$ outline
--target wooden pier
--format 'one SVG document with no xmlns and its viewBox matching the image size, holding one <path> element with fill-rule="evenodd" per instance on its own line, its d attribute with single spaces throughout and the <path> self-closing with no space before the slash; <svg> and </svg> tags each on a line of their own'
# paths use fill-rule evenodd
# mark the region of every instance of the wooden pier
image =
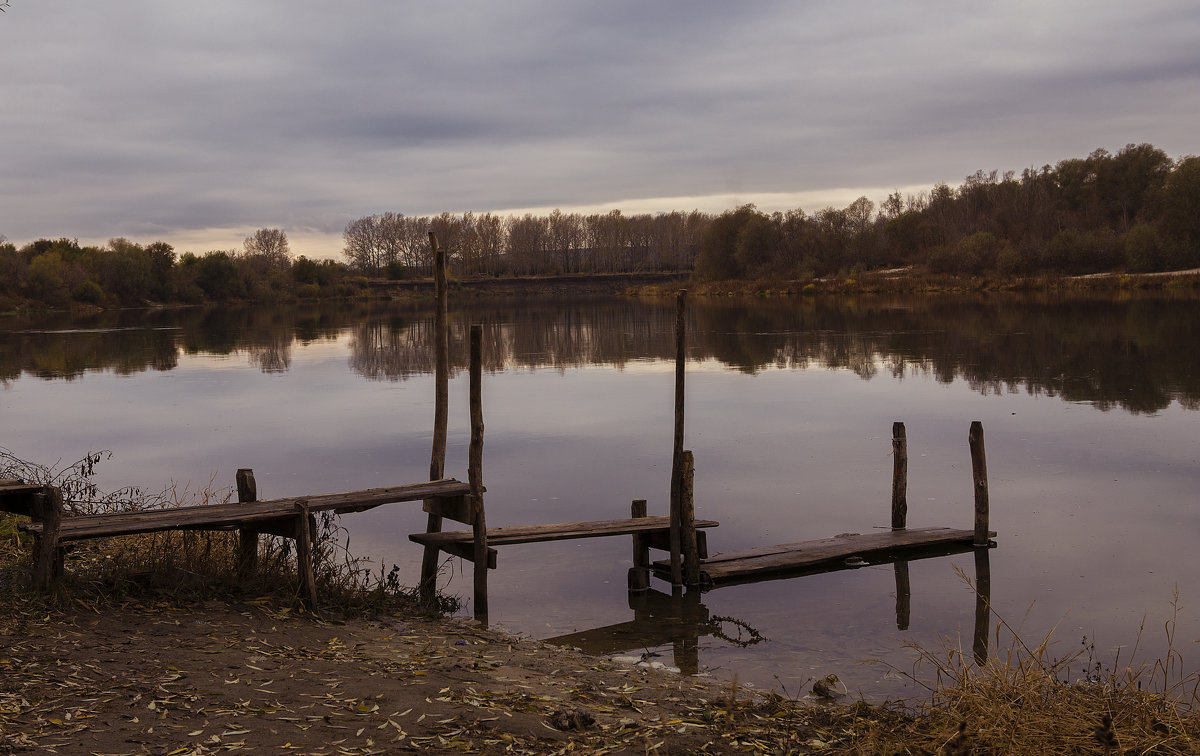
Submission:
<svg viewBox="0 0 1200 756">
<path fill-rule="evenodd" d="M 903 423 L 894 423 L 892 445 L 894 459 L 889 530 L 709 554 L 704 529 L 717 528 L 717 521 L 695 519 L 693 453 L 683 447 L 686 349 L 685 290 L 677 297 L 674 443 L 672 451 L 669 516 L 648 516 L 646 500 L 634 500 L 629 518 L 487 528 L 482 471 L 484 429 L 482 405 L 482 331 L 479 325 L 469 327 L 470 433 L 467 482 L 444 478 L 448 407 L 448 372 L 445 255 L 431 232 L 437 284 L 434 441 L 430 461 L 430 481 L 392 487 L 259 501 L 252 470 L 239 470 L 237 478 L 238 501 L 224 504 L 65 517 L 60 490 L 10 479 L 0 480 L 0 509 L 32 517 L 19 527 L 37 537 L 33 583 L 44 588 L 62 569 L 63 544 L 78 540 L 180 529 L 239 530 L 238 571 L 244 575 L 255 568 L 260 533 L 294 538 L 303 597 L 312 606 L 316 601 L 312 564 L 315 512 L 358 512 L 390 503 L 420 501 L 427 516 L 426 532 L 408 536 L 424 547 L 420 585 L 422 600 L 434 601 L 439 555 L 445 553 L 473 562 L 475 618 L 485 623 L 488 617 L 487 572 L 497 566 L 497 546 L 585 538 L 631 536 L 633 541 L 633 566 L 627 575 L 630 595 L 648 592 L 652 575 L 669 581 L 675 594 L 684 588 L 705 590 L 726 585 L 858 567 L 870 563 L 897 562 L 897 597 L 907 592 L 907 560 L 974 549 L 982 587 L 990 542 L 988 489 L 982 424 L 973 421 L 968 436 L 974 492 L 974 526 L 971 530 L 943 527 L 907 528 L 907 439 Z M 442 531 L 445 518 L 468 525 L 470 530 Z M 669 558 L 655 561 L 650 558 L 650 549 L 664 550 Z"/>
</svg>

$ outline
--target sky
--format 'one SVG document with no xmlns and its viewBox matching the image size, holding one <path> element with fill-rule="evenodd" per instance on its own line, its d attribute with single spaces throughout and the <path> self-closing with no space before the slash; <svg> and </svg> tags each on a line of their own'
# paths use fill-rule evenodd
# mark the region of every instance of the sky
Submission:
<svg viewBox="0 0 1200 756">
<path fill-rule="evenodd" d="M 606 211 L 657 212 L 698 209 L 715 213 L 750 201 L 763 210 L 842 208 L 861 195 L 880 203 L 890 192 L 915 193 L 940 181 L 955 186 L 977 170 L 1017 171 L 1147 141 L 1174 158 L 1200 153 L 1200 3 L 1183 1 L 821 2 L 446 1 L 435 3 L 286 0 L 124 0 L 12 0 L 0 17 L 0 234 L 19 245 L 40 237 L 70 237 L 92 245 L 120 235 L 137 242 L 168 241 L 180 252 L 238 248 L 256 228 L 283 228 L 295 254 L 338 258 L 347 222 L 374 213 Z"/>
</svg>

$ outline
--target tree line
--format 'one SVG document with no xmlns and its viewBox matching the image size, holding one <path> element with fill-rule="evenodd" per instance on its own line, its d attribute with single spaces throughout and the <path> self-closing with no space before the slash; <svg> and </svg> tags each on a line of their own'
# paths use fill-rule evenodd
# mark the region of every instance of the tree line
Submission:
<svg viewBox="0 0 1200 756">
<path fill-rule="evenodd" d="M 432 231 L 446 251 L 450 272 L 461 277 L 599 273 L 626 273 L 648 271 L 691 271 L 711 217 L 699 211 L 625 215 L 619 210 L 595 214 L 565 213 L 557 209 L 547 215 L 502 216 L 491 213 L 442 214 L 435 216 L 411 217 L 392 211 L 351 220 L 343 232 L 343 255 L 356 270 L 396 278 L 430 274 L 433 255 L 426 235 Z"/>
<path fill-rule="evenodd" d="M 956 188 L 943 183 L 915 195 L 890 194 L 879 206 L 864 196 L 842 209 L 827 207 L 810 215 L 800 208 L 767 214 L 748 204 L 714 216 L 700 211 L 626 215 L 621 212 L 502 215 L 471 212 L 418 217 L 390 211 L 349 221 L 343 232 L 342 261 L 291 256 L 285 231 L 265 228 L 246 238 L 242 249 L 179 254 L 162 240 L 145 246 L 119 237 L 102 246 L 82 246 L 72 239 L 39 239 L 18 249 L 0 236 L 0 312 L 28 302 L 57 307 L 78 303 L 102 306 L 134 306 L 150 302 L 267 301 L 356 295 L 372 276 L 399 279 L 428 276 L 431 270 L 430 230 L 446 250 L 452 274 L 460 277 L 691 271 L 700 280 L 756 279 L 794 280 L 907 265 L 934 274 L 1021 276 L 1047 274 L 1069 275 L 1122 270 L 1138 273 L 1200 266 L 1200 157 L 1173 159 L 1150 144 L 1131 144 L 1113 154 L 1099 148 L 1086 157 L 1016 172 L 977 171 Z"/>
<path fill-rule="evenodd" d="M 122 237 L 111 239 L 104 246 L 85 246 L 70 238 L 39 239 L 18 249 L 0 235 L 0 312 L 30 302 L 49 307 L 63 307 L 75 304 L 109 307 L 141 306 L 147 303 L 194 303 L 237 300 L 272 301 L 329 296 L 348 296 L 357 293 L 364 282 L 342 262 L 292 257 L 285 231 L 264 227 L 245 239 L 242 250 L 214 250 L 199 256 L 189 251 L 177 256 L 173 246 L 160 240 L 144 246 Z"/>
<path fill-rule="evenodd" d="M 800 278 L 909 265 L 934 273 L 1015 277 L 1042 274 L 1076 275 L 1106 271 L 1147 272 L 1200 267 L 1200 157 L 1173 159 L 1150 144 L 1129 144 L 1114 155 L 1100 148 L 1084 158 L 1063 160 L 1056 165 L 1025 169 L 1021 174 L 977 171 L 956 188 L 940 183 L 928 191 L 905 197 L 893 192 L 879 207 L 863 196 L 844 209 L 827 208 L 809 216 L 800 209 L 766 215 L 750 204 L 724 213 L 711 221 L 693 271 L 700 280 Z"/>
</svg>

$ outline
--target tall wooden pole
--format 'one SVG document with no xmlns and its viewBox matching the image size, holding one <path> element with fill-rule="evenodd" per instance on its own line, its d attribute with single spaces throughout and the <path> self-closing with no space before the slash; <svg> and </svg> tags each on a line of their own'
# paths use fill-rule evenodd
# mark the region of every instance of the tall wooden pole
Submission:
<svg viewBox="0 0 1200 756">
<path fill-rule="evenodd" d="M 434 268 L 436 307 L 435 312 L 435 414 L 429 480 L 443 479 L 447 439 L 448 407 L 448 377 L 449 373 L 447 287 L 446 256 L 433 232 L 429 232 L 430 245 L 434 254 Z M 436 585 L 439 550 L 436 546 L 426 545 L 423 554 L 420 590 L 421 603 L 427 608 L 432 608 L 436 602 Z M 430 513 L 427 519 L 427 532 L 440 532 L 442 528 L 442 515 Z"/>
<path fill-rule="evenodd" d="M 908 458 L 906 434 L 904 423 L 896 421 L 893 425 L 893 437 L 892 441 L 894 465 L 893 474 L 891 504 L 891 529 L 896 530 L 906 529 L 907 505 L 906 495 Z"/>
<path fill-rule="evenodd" d="M 674 413 L 674 443 L 673 447 L 670 504 L 670 526 L 669 541 L 671 557 L 671 576 L 673 588 L 683 586 L 681 543 L 681 515 L 682 509 L 684 430 L 686 340 L 686 290 L 680 290 L 677 295 L 676 334 L 675 408 Z"/>
<path fill-rule="evenodd" d="M 970 428 L 969 435 L 974 493 L 974 547 L 985 547 L 989 546 L 989 499 L 983 427 L 980 421 L 972 421 Z"/>
<path fill-rule="evenodd" d="M 488 552 L 482 478 L 482 461 L 484 434 L 481 391 L 482 367 L 482 326 L 472 325 L 470 331 L 470 417 L 471 431 L 468 458 L 468 475 L 472 501 L 474 546 L 474 614 L 477 621 L 486 624 L 488 620 L 487 576 L 488 564 Z"/>
</svg>

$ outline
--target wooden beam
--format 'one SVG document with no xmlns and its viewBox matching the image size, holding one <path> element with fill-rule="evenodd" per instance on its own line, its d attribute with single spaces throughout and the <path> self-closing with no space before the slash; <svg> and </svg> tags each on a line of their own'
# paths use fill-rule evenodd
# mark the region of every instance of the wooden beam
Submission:
<svg viewBox="0 0 1200 756">
<path fill-rule="evenodd" d="M 711 583 L 760 579 L 773 573 L 837 566 L 849 558 L 884 555 L 888 552 L 924 549 L 960 544 L 968 548 L 974 536 L 974 531 L 935 527 L 897 531 L 885 531 L 866 534 L 847 534 L 831 538 L 719 553 L 702 562 L 702 571 Z M 670 566 L 665 562 L 656 562 L 652 566 L 658 574 L 665 574 Z"/>
<path fill-rule="evenodd" d="M 471 498 L 465 495 L 456 497 L 424 500 L 421 507 L 427 514 L 438 516 L 438 524 L 436 528 L 427 527 L 427 532 L 440 532 L 442 525 L 441 520 L 445 518 L 469 525 L 473 523 L 473 512 Z"/>
<path fill-rule="evenodd" d="M 694 458 L 691 451 L 686 450 L 682 453 L 681 468 L 679 522 L 680 541 L 684 583 L 689 586 L 698 586 L 701 581 L 694 504 Z"/>
<path fill-rule="evenodd" d="M 471 492 L 467 484 L 451 479 L 390 487 L 304 497 L 293 497 L 247 503 L 233 502 L 222 504 L 64 517 L 60 540 L 73 540 L 175 529 L 221 529 L 256 524 L 293 515 L 297 501 L 305 501 L 310 512 L 332 511 L 351 512 L 374 508 L 383 504 L 446 496 L 455 497 Z M 22 523 L 19 528 L 36 534 L 42 531 L 41 522 Z"/>
<path fill-rule="evenodd" d="M 475 546 L 473 542 L 466 542 L 450 541 L 452 542 L 442 543 L 431 547 L 474 564 L 475 556 Z M 498 553 L 496 549 L 489 547 L 487 551 L 487 569 L 497 569 Z"/>
<path fill-rule="evenodd" d="M 668 532 L 670 525 L 669 518 L 660 516 L 614 520 L 575 522 L 487 528 L 486 535 L 488 544 L 494 546 L 599 537 L 629 535 L 636 533 Z M 474 530 L 460 530 L 435 533 L 421 533 L 409 535 L 409 539 L 420 544 L 441 544 L 455 542 L 473 542 Z M 715 521 L 701 520 L 695 523 L 698 528 L 716 527 L 719 523 Z"/>
</svg>

